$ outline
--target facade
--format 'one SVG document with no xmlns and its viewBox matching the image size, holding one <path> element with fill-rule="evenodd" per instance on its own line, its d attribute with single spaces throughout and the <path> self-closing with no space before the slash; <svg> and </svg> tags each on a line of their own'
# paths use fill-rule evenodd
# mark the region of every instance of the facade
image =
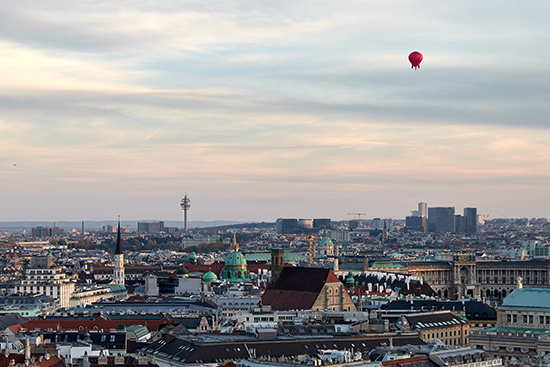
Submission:
<svg viewBox="0 0 550 367">
<path fill-rule="evenodd" d="M 391 218 L 373 218 L 373 228 L 383 230 L 381 229 L 387 228 L 388 230 L 392 230 L 393 226 L 393 219 Z"/>
<path fill-rule="evenodd" d="M 455 232 L 455 207 L 432 207 L 428 209 L 428 232 Z"/>
<path fill-rule="evenodd" d="M 16 284 L 12 289 L 12 293 L 17 294 L 39 294 L 49 296 L 59 301 L 59 306 L 67 308 L 70 307 L 70 299 L 75 289 L 75 285 L 71 279 L 63 271 L 61 267 L 55 266 L 53 257 L 51 252 L 45 257 L 32 258 L 30 266 L 20 284 Z"/>
<path fill-rule="evenodd" d="M 157 222 L 138 222 L 137 225 L 139 234 L 140 233 L 148 233 L 153 234 L 161 232 L 164 232 L 164 221 L 161 221 Z"/>
<path fill-rule="evenodd" d="M 423 216 L 407 216 L 406 219 L 406 230 L 411 231 L 422 232 L 426 232 L 427 230 L 427 218 Z"/>
<path fill-rule="evenodd" d="M 503 261 L 479 260 L 472 254 L 460 254 L 446 254 L 438 257 L 436 261 L 417 261 L 409 263 L 396 263 L 394 268 L 386 267 L 383 271 L 407 273 L 423 278 L 437 294 L 441 299 L 458 299 L 462 297 L 477 297 L 481 299 L 498 298 L 504 298 L 516 288 L 517 277 L 522 277 L 524 285 L 533 288 L 545 288 L 550 287 L 550 259 Z"/>
<path fill-rule="evenodd" d="M 39 226 L 31 229 L 31 233 L 33 237 L 49 237 L 61 235 L 64 233 L 64 229 L 60 227 L 55 226 L 52 228 L 45 226 Z"/>
<path fill-rule="evenodd" d="M 418 203 L 418 215 L 422 217 L 427 217 L 428 215 L 428 210 L 427 203 L 423 202 L 419 202 L 421 203 Z"/>
<path fill-rule="evenodd" d="M 470 326 L 467 321 L 454 315 L 451 311 L 438 311 L 434 312 L 426 312 L 411 314 L 405 314 L 400 317 L 396 324 L 400 327 L 418 332 L 419 336 L 423 341 L 427 342 L 431 339 L 438 339 L 446 345 L 465 346 L 469 345 Z"/>
<path fill-rule="evenodd" d="M 331 257 L 335 256 L 335 246 L 329 237 L 325 235 L 320 240 L 316 247 L 317 251 L 316 252 L 316 258 L 324 258 Z"/>
<path fill-rule="evenodd" d="M 475 331 L 471 334 L 471 346 L 483 349 L 494 358 L 501 358 L 507 362 L 512 363 L 523 358 L 536 356 L 540 358 L 550 355 L 550 336 L 548 332 L 550 325 L 550 289 L 544 289 L 522 288 L 521 278 L 518 283 L 518 288 L 505 298 L 502 305 L 497 308 L 497 327 Z"/>
<path fill-rule="evenodd" d="M 276 221 L 276 230 L 278 234 L 291 234 L 296 233 L 296 232 L 298 228 L 298 220 L 294 218 L 278 218 Z"/>
<path fill-rule="evenodd" d="M 301 229 L 312 229 L 313 227 L 313 219 L 301 218 L 299 219 L 298 220 L 298 227 Z"/>
<path fill-rule="evenodd" d="M 477 231 L 477 208 L 464 208 L 464 213 L 463 215 L 465 219 L 465 232 L 468 233 L 476 233 Z"/>
<path fill-rule="evenodd" d="M 269 285 L 262 297 L 262 304 L 271 306 L 272 310 L 276 311 L 299 310 L 311 310 L 356 311 L 356 307 L 350 297 L 347 290 L 331 269 L 317 268 L 285 267 L 277 281 Z"/>
</svg>

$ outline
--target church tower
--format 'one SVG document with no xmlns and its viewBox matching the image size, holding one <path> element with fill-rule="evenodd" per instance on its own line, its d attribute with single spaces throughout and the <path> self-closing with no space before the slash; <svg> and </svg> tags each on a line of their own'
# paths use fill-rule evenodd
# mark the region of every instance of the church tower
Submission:
<svg viewBox="0 0 550 367">
<path fill-rule="evenodd" d="M 121 233 L 120 222 L 120 217 L 119 215 L 118 224 L 117 243 L 115 252 L 114 257 L 114 270 L 113 279 L 115 284 L 124 285 L 125 283 L 124 259 L 124 255 L 122 249 Z"/>
</svg>

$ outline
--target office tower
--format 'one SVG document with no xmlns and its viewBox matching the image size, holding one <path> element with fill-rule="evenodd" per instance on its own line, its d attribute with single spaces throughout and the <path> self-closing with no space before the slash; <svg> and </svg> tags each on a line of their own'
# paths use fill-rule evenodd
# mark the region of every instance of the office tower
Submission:
<svg viewBox="0 0 550 367">
<path fill-rule="evenodd" d="M 429 207 L 428 210 L 428 232 L 455 232 L 455 207 Z"/>
<path fill-rule="evenodd" d="M 154 234 L 165 231 L 164 221 L 160 221 L 158 222 L 138 222 L 137 226 L 139 234 L 140 233 L 147 233 Z"/>
<path fill-rule="evenodd" d="M 301 229 L 309 229 L 313 228 L 313 220 L 311 219 L 302 218 L 298 220 L 298 227 Z"/>
<path fill-rule="evenodd" d="M 278 218 L 276 222 L 276 230 L 278 234 L 292 234 L 297 232 L 298 226 L 298 220 L 294 218 Z"/>
<path fill-rule="evenodd" d="M 331 221 L 331 219 L 329 218 L 316 218 L 318 219 L 313 219 L 313 228 L 320 229 L 328 229 L 332 228 Z"/>
<path fill-rule="evenodd" d="M 391 231 L 393 228 L 393 219 L 391 218 L 383 218 L 385 219 L 377 218 L 373 218 L 373 228 L 376 229 L 384 229 L 384 226 L 387 230 Z"/>
<path fill-rule="evenodd" d="M 427 218 L 423 216 L 407 216 L 406 219 L 406 224 L 405 226 L 407 231 L 427 232 Z"/>
<path fill-rule="evenodd" d="M 460 215 L 455 215 L 455 232 L 458 233 L 466 233 L 466 219 L 464 216 Z"/>
<path fill-rule="evenodd" d="M 464 208 L 465 226 L 465 232 L 468 233 L 476 233 L 477 231 L 477 218 L 478 220 L 477 212 L 477 208 Z"/>
<path fill-rule="evenodd" d="M 420 216 L 427 217 L 428 215 L 428 210 L 427 203 L 423 202 L 420 202 L 418 205 L 418 215 Z"/>
</svg>

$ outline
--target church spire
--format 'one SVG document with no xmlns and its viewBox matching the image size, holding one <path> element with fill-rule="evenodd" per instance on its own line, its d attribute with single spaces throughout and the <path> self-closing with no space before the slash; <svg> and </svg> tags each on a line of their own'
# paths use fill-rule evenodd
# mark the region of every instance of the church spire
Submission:
<svg viewBox="0 0 550 367">
<path fill-rule="evenodd" d="M 233 247 L 236 252 L 238 252 L 239 249 L 238 244 L 236 240 L 236 232 L 234 228 L 233 237 Z"/>
<path fill-rule="evenodd" d="M 118 220 L 118 228 L 117 239 L 117 243 L 115 253 L 115 255 L 119 255 L 123 254 L 121 236 L 120 217 L 119 215 Z"/>
</svg>

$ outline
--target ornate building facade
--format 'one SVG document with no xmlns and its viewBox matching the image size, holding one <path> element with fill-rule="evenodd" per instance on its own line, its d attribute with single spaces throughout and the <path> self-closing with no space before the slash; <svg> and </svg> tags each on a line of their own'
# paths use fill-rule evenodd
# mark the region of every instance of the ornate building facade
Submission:
<svg viewBox="0 0 550 367">
<path fill-rule="evenodd" d="M 403 263 L 400 268 L 377 269 L 392 272 L 405 272 L 423 278 L 442 299 L 458 299 L 463 297 L 504 298 L 516 288 L 517 277 L 522 277 L 524 286 L 531 288 L 550 288 L 550 260 L 524 260 L 502 261 L 480 260 L 471 254 L 447 254 L 439 257 L 438 261 L 417 261 L 409 263 Z"/>
</svg>

